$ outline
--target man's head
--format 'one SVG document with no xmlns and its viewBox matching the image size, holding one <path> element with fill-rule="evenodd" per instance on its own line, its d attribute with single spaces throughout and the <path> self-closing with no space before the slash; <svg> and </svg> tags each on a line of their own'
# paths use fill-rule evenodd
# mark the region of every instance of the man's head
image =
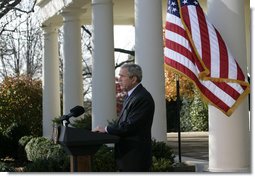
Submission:
<svg viewBox="0 0 255 177">
<path fill-rule="evenodd" d="M 142 81 L 142 70 L 140 66 L 136 64 L 124 64 L 123 66 L 122 64 L 119 74 L 119 83 L 122 90 L 127 91 L 131 90 L 133 88 L 139 83 Z"/>
</svg>

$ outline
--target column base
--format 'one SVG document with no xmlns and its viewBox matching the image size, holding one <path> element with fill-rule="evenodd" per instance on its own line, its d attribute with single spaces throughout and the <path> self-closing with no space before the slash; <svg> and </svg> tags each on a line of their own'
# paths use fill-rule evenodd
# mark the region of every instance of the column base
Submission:
<svg viewBox="0 0 255 177">
<path fill-rule="evenodd" d="M 232 168 L 234 169 L 228 168 L 230 169 L 224 168 L 210 168 L 209 166 L 208 171 L 211 172 L 224 172 L 239 173 L 249 173 L 251 172 L 250 167 L 244 168 Z"/>
</svg>

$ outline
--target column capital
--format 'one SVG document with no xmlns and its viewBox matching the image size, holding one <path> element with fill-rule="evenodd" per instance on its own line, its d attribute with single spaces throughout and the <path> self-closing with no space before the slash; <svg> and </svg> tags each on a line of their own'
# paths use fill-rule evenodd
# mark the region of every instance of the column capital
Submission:
<svg viewBox="0 0 255 177">
<path fill-rule="evenodd" d="M 44 33 L 44 34 L 53 33 L 57 32 L 59 28 L 59 26 L 54 25 L 56 26 L 50 26 L 42 25 L 41 28 L 43 29 Z"/>
<path fill-rule="evenodd" d="M 64 19 L 64 21 L 69 21 L 80 20 L 86 11 L 86 9 L 74 8 L 70 8 L 63 10 L 58 14 L 62 15 L 62 16 Z"/>
<path fill-rule="evenodd" d="M 113 1 L 111 0 L 92 0 L 91 4 L 93 5 L 104 4 L 109 4 L 109 3 L 113 4 Z"/>
</svg>

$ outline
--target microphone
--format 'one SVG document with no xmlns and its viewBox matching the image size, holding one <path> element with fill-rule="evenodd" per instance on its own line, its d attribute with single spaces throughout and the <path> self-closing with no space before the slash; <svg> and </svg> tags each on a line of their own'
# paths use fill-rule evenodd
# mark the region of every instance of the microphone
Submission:
<svg viewBox="0 0 255 177">
<path fill-rule="evenodd" d="M 65 122 L 69 123 L 69 118 L 73 117 L 77 117 L 81 115 L 85 112 L 85 109 L 81 106 L 78 105 L 76 106 L 71 109 L 70 108 L 70 113 L 66 115 L 64 115 L 60 118 L 61 122 L 65 121 Z"/>
</svg>

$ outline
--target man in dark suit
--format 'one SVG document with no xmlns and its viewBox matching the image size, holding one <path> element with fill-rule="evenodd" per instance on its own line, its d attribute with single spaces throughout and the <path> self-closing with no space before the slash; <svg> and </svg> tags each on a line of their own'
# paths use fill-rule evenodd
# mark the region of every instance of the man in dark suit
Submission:
<svg viewBox="0 0 255 177">
<path fill-rule="evenodd" d="M 154 101 L 150 93 L 145 89 L 141 83 L 142 79 L 142 70 L 140 66 L 135 64 L 126 64 L 121 67 L 119 74 L 119 83 L 122 89 L 127 92 L 126 98 L 123 104 L 123 107 L 116 125 L 110 125 L 103 127 L 98 126 L 94 131 L 98 131 L 103 133 L 107 133 L 112 135 L 116 135 L 120 137 L 119 142 L 115 146 L 115 154 L 117 165 L 120 171 L 131 172 L 146 172 L 150 171 L 152 162 L 152 153 L 151 130 L 155 107 Z"/>
</svg>

